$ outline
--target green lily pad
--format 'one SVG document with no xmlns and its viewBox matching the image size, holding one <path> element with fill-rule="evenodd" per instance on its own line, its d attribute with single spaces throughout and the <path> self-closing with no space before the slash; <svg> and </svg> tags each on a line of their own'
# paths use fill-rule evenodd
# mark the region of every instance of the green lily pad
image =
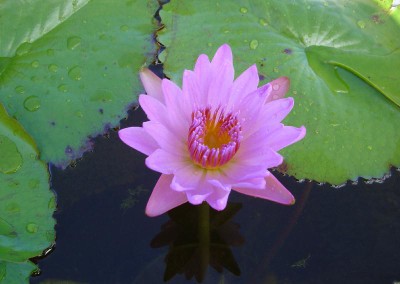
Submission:
<svg viewBox="0 0 400 284">
<path fill-rule="evenodd" d="M 158 40 L 167 47 L 160 57 L 164 64 L 166 75 L 180 83 L 183 69 L 192 69 L 195 60 L 200 53 L 207 53 L 211 58 L 220 44 L 227 43 L 232 47 L 237 75 L 256 62 L 263 84 L 280 76 L 287 76 L 292 80 L 289 95 L 295 97 L 295 108 L 285 120 L 285 124 L 297 126 L 305 125 L 308 131 L 304 140 L 281 151 L 286 161 L 279 170 L 301 179 L 307 179 L 338 184 L 361 177 L 368 178 L 381 178 L 393 166 L 400 167 L 400 107 L 400 73 L 396 71 L 400 61 L 400 8 L 390 8 L 391 1 L 348 0 L 298 1 L 261 0 L 247 1 L 176 1 L 172 0 L 169 4 L 164 5 L 160 15 L 165 28 L 158 33 Z"/>
<path fill-rule="evenodd" d="M 129 108 L 134 103 L 142 87 L 139 82 L 138 71 L 142 65 L 151 60 L 156 48 L 151 36 L 155 28 L 153 16 L 159 4 L 154 0 L 89 1 L 67 0 L 41 1 L 5 0 L 0 5 L 0 22 L 2 37 L 0 47 L 0 99 L 11 116 L 15 117 L 34 138 L 41 153 L 41 159 L 65 166 L 71 159 L 79 157 L 83 151 L 90 147 L 89 138 L 104 132 L 108 128 L 116 126 Z"/>
<path fill-rule="evenodd" d="M 55 196 L 49 188 L 49 177 L 46 164 L 38 159 L 38 152 L 32 139 L 15 119 L 10 118 L 0 103 L 0 204 L 0 283 L 24 283 L 28 278 L 30 274 L 36 267 L 33 263 L 29 262 L 28 259 L 39 255 L 55 241 L 55 221 L 52 216 L 55 209 Z"/>
<path fill-rule="evenodd" d="M 29 261 L 18 263 L 14 263 L 10 262 L 0 261 L 0 283 L 15 284 L 28 283 L 30 275 L 36 268 L 36 267 L 33 263 Z"/>
</svg>

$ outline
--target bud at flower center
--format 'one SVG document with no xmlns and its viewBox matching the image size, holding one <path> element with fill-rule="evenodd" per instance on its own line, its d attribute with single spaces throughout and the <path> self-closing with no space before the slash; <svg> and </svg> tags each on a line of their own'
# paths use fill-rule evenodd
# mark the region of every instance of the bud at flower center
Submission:
<svg viewBox="0 0 400 284">
<path fill-rule="evenodd" d="M 195 163 L 204 168 L 209 169 L 217 168 L 227 163 L 235 154 L 239 148 L 241 137 L 241 127 L 237 115 L 231 113 L 225 114 L 222 108 L 218 108 L 214 111 L 211 111 L 210 108 L 196 110 L 192 114 L 192 122 L 189 129 L 188 140 L 188 148 L 190 156 Z"/>
</svg>

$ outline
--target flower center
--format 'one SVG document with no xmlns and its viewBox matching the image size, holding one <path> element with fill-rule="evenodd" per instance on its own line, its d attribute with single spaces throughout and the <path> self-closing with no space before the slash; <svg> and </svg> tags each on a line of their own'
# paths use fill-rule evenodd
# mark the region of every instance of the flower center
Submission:
<svg viewBox="0 0 400 284">
<path fill-rule="evenodd" d="M 189 129 L 188 140 L 188 150 L 193 161 L 200 166 L 207 169 L 213 169 L 221 166 L 227 163 L 235 154 L 239 148 L 241 137 L 241 126 L 238 119 L 237 114 L 225 114 L 221 108 L 217 108 L 213 113 L 208 107 L 204 109 L 200 109 L 192 113 L 192 122 Z"/>
</svg>

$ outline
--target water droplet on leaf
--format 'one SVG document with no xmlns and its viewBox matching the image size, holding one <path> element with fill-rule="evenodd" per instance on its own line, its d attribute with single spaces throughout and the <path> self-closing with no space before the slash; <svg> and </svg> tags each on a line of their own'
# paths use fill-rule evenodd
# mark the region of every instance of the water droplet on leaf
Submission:
<svg viewBox="0 0 400 284">
<path fill-rule="evenodd" d="M 259 44 L 258 40 L 254 40 L 256 39 L 252 40 L 251 40 L 250 44 L 250 48 L 254 50 L 257 49 L 257 48 Z"/>
<path fill-rule="evenodd" d="M 33 61 L 31 64 L 32 67 L 35 68 L 39 67 L 39 62 L 37 61 Z"/>
<path fill-rule="evenodd" d="M 126 25 L 122 25 L 121 27 L 120 25 L 120 30 L 123 31 L 128 31 L 129 29 L 130 28 Z"/>
<path fill-rule="evenodd" d="M 272 89 L 276 91 L 280 89 L 280 85 L 278 84 L 274 84 L 272 88 L 274 88 Z"/>
<path fill-rule="evenodd" d="M 37 76 L 33 76 L 30 78 L 32 82 L 39 82 L 40 80 L 41 79 Z"/>
<path fill-rule="evenodd" d="M 25 92 L 25 88 L 22 86 L 17 86 L 16 88 L 15 86 L 15 91 L 20 94 L 26 93 Z"/>
<path fill-rule="evenodd" d="M 365 22 L 360 20 L 360 21 L 357 22 L 357 25 L 362 29 L 364 29 L 366 26 Z"/>
<path fill-rule="evenodd" d="M 90 101 L 95 101 L 108 102 L 112 101 L 113 97 L 113 93 L 111 91 L 107 90 L 98 90 L 94 95 L 90 97 Z"/>
<path fill-rule="evenodd" d="M 23 43 L 17 48 L 16 53 L 18 56 L 21 56 L 29 52 L 31 48 L 31 46 L 32 44 L 28 42 L 25 42 Z"/>
<path fill-rule="evenodd" d="M 58 70 L 58 66 L 55 64 L 51 64 L 48 66 L 48 70 L 52 72 L 57 72 Z"/>
<path fill-rule="evenodd" d="M 133 62 L 134 55 L 131 53 L 126 53 L 119 57 L 118 61 L 118 65 L 123 68 L 130 67 L 132 67 L 131 66 Z"/>
<path fill-rule="evenodd" d="M 16 145 L 12 140 L 7 137 L 3 135 L 0 135 L 0 153 L 2 153 L 2 155 L 0 161 L 0 172 L 7 174 L 15 173 L 16 172 L 21 168 L 23 161 L 22 157 Z"/>
<path fill-rule="evenodd" d="M 69 37 L 67 40 L 67 48 L 71 50 L 73 50 L 77 48 L 81 43 L 81 38 L 76 36 L 72 36 L 74 37 Z"/>
<path fill-rule="evenodd" d="M 58 86 L 58 90 L 61 92 L 67 92 L 68 90 L 68 89 L 67 85 L 63 84 L 62 84 Z"/>
<path fill-rule="evenodd" d="M 248 12 L 248 9 L 244 7 L 241 7 L 240 10 L 240 12 L 244 14 Z"/>
<path fill-rule="evenodd" d="M 29 96 L 29 97 L 25 99 L 24 104 L 24 108 L 29 111 L 32 112 L 37 111 L 40 107 L 40 99 L 38 97 L 34 96 Z"/>
<path fill-rule="evenodd" d="M 28 223 L 26 226 L 26 228 L 27 232 L 32 233 L 36 233 L 38 230 L 38 225 L 34 223 Z"/>
<path fill-rule="evenodd" d="M 262 26 L 267 26 L 268 24 L 266 20 L 264 19 L 260 19 L 259 22 Z"/>
<path fill-rule="evenodd" d="M 82 71 L 81 68 L 79 66 L 75 66 L 71 68 L 68 73 L 69 77 L 74 80 L 81 80 L 82 74 L 81 75 Z"/>
</svg>

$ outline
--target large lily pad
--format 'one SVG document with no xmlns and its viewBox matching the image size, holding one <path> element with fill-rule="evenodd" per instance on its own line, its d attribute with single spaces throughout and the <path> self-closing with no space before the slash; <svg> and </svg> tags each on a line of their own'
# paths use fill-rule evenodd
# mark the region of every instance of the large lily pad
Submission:
<svg viewBox="0 0 400 284">
<path fill-rule="evenodd" d="M 36 141 L 41 154 L 42 159 L 58 164 L 66 164 L 69 160 L 80 156 L 83 150 L 88 149 L 88 136 L 94 136 L 103 132 L 105 128 L 118 125 L 120 119 L 124 116 L 128 106 L 134 103 L 141 88 L 137 73 L 141 66 L 152 59 L 155 47 L 151 37 L 155 27 L 153 16 L 158 6 L 157 0 L 125 0 L 118 1 L 100 0 L 96 1 L 80 0 L 58 0 L 52 1 L 30 0 L 7 0 L 0 3 L 0 19 L 1 33 L 0 56 L 0 100 L 12 116 L 18 119 Z"/>
<path fill-rule="evenodd" d="M 38 159 L 38 153 L 34 142 L 17 121 L 8 116 L 3 106 L 0 103 L 0 222 L 0 283 L 24 283 L 36 266 L 27 259 L 41 254 L 43 250 L 50 246 L 55 240 L 54 220 L 52 216 L 55 209 L 55 197 L 49 188 L 47 165 Z"/>
<path fill-rule="evenodd" d="M 198 54 L 205 53 L 211 57 L 219 45 L 226 43 L 231 45 L 235 58 L 236 75 L 256 62 L 263 83 L 280 76 L 288 76 L 291 80 L 290 96 L 295 97 L 295 107 L 284 123 L 297 126 L 305 125 L 307 129 L 306 139 L 281 151 L 286 160 L 280 170 L 301 179 L 305 178 L 339 185 L 347 180 L 355 180 L 359 177 L 370 178 L 380 178 L 388 171 L 391 165 L 400 166 L 400 107 L 400 73 L 396 71 L 400 61 L 400 12 L 397 7 L 390 9 L 391 1 L 347 0 L 314 0 L 282 1 L 278 0 L 230 1 L 172 1 L 159 13 L 165 28 L 158 33 L 158 40 L 167 47 L 160 57 L 165 67 L 165 73 L 175 81 L 180 82 L 183 69 L 191 69 Z"/>
</svg>

